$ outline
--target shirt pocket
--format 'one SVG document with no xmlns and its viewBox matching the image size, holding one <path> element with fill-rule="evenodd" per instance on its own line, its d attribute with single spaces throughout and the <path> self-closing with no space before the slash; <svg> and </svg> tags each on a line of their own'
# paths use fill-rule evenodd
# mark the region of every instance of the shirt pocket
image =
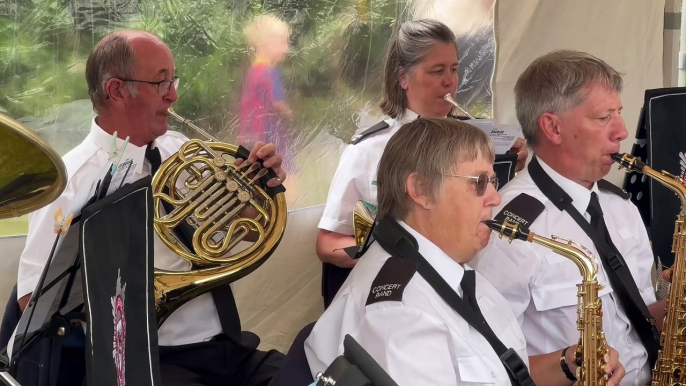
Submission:
<svg viewBox="0 0 686 386">
<path fill-rule="evenodd" d="M 534 305 L 537 311 L 547 311 L 564 307 L 575 306 L 577 303 L 577 290 L 576 283 L 572 282 L 568 282 L 566 283 L 558 283 L 541 286 L 537 288 L 533 288 L 531 292 Z M 579 274 L 579 282 L 581 282 L 581 277 Z"/>
<path fill-rule="evenodd" d="M 577 298 L 578 289 L 577 285 L 582 283 L 583 279 L 579 271 L 579 277 L 578 282 L 574 282 L 556 283 L 542 286 L 532 289 L 532 300 L 537 311 L 546 311 L 578 305 L 578 296 Z M 600 297 L 611 292 L 610 286 L 604 286 L 599 292 L 598 297 Z"/>
<path fill-rule="evenodd" d="M 482 358 L 476 356 L 457 358 L 457 365 L 461 381 L 470 383 L 471 384 L 480 384 L 484 385 L 495 384 L 497 380 L 495 372 L 489 368 Z"/>
</svg>

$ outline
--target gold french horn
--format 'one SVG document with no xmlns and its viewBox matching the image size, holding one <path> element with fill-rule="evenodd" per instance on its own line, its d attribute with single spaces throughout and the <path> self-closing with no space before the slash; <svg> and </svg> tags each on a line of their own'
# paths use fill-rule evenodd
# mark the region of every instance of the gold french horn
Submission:
<svg viewBox="0 0 686 386">
<path fill-rule="evenodd" d="M 172 271 L 155 269 L 154 286 L 158 325 L 162 324 L 170 314 L 184 303 L 217 287 L 230 283 L 251 273 L 267 260 L 277 247 L 285 231 L 287 212 L 284 187 L 263 188 L 259 182 L 264 183 L 275 175 L 258 162 L 252 163 L 247 162 L 248 152 L 246 148 L 220 142 L 186 119 L 182 118 L 170 108 L 169 113 L 173 118 L 206 137 L 208 141 L 194 139 L 185 143 L 175 155 L 166 160 L 155 174 L 152 182 L 154 213 L 154 229 L 161 240 L 178 255 L 191 263 L 191 269 L 186 271 Z M 253 208 L 258 215 L 254 218 L 247 218 L 242 213 L 248 208 Z M 187 228 L 185 244 L 179 235 L 182 228 Z M 233 163 L 237 157 L 246 160 L 239 167 Z"/>
<path fill-rule="evenodd" d="M 0 219 L 18 217 L 44 207 L 59 197 L 66 187 L 67 179 L 67 174 L 65 166 L 60 156 L 46 143 L 34 133 L 24 127 L 18 122 L 0 113 Z"/>
</svg>

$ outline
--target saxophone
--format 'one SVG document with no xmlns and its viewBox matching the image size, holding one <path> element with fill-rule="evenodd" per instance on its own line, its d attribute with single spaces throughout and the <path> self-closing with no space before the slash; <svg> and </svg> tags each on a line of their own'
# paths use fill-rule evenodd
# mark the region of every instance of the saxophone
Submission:
<svg viewBox="0 0 686 386">
<path fill-rule="evenodd" d="M 658 352 L 658 358 L 653 371 L 652 386 L 673 386 L 686 385 L 686 324 L 684 320 L 686 313 L 684 295 L 686 288 L 686 268 L 684 264 L 686 241 L 686 215 L 682 209 L 676 219 L 673 237 L 672 251 L 675 255 L 671 284 L 666 301 L 666 313 L 661 333 L 660 344 L 661 348 Z M 635 157 L 622 153 L 612 155 L 612 159 L 619 164 L 619 168 L 627 168 L 627 173 L 634 172 L 641 173 L 655 180 L 676 194 L 680 199 L 682 208 L 686 208 L 686 190 L 683 179 L 664 171 L 658 172 L 645 164 Z"/>
<path fill-rule="evenodd" d="M 504 236 L 508 237 L 510 243 L 515 239 L 523 240 L 544 246 L 573 261 L 579 269 L 583 278 L 582 282 L 578 285 L 577 328 L 580 332 L 580 337 L 575 353 L 576 375 L 578 386 L 605 386 L 609 377 L 605 371 L 605 365 L 609 360 L 609 351 L 602 328 L 602 303 L 598 295 L 599 290 L 604 288 L 597 283 L 598 266 L 594 254 L 580 244 L 554 236 L 547 238 L 540 236 L 517 224 L 504 221 L 489 220 L 485 222 L 490 228 L 498 233 L 500 238 Z"/>
</svg>

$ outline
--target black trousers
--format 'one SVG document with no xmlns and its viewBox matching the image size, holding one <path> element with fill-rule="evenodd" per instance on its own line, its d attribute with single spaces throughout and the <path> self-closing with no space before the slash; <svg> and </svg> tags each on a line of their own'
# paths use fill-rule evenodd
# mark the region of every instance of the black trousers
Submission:
<svg viewBox="0 0 686 386">
<path fill-rule="evenodd" d="M 255 334 L 243 331 L 240 343 L 223 334 L 216 337 L 211 341 L 179 346 L 159 346 L 162 386 L 266 386 L 281 367 L 285 359 L 285 355 L 275 350 L 271 350 L 267 352 L 256 350 L 260 340 Z"/>
</svg>

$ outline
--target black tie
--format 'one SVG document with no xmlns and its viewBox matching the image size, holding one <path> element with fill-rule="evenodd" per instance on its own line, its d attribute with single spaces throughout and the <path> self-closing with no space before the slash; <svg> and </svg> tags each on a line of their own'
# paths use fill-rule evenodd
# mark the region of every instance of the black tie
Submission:
<svg viewBox="0 0 686 386">
<path fill-rule="evenodd" d="M 620 303 L 648 353 L 651 369 L 654 365 L 659 344 L 659 336 L 653 325 L 649 323 L 643 315 L 650 316 L 649 312 L 641 297 L 634 280 L 630 275 L 625 280 L 621 280 L 618 270 L 628 271 L 625 261 L 612 241 L 603 218 L 603 212 L 600 206 L 597 194 L 592 191 L 587 211 L 591 217 L 591 225 L 606 242 L 614 252 L 614 256 L 602 256 L 601 260 L 609 281 Z"/>
<path fill-rule="evenodd" d="M 161 156 L 158 147 L 152 149 L 152 142 L 146 147 L 145 158 L 151 163 L 151 175 L 154 176 L 161 164 Z"/>
<path fill-rule="evenodd" d="M 482 319 L 484 319 L 477 302 L 476 295 L 475 270 L 465 270 L 460 286 L 462 290 L 463 294 L 463 299 L 478 316 Z"/>
<path fill-rule="evenodd" d="M 603 236 L 608 243 L 611 243 L 611 239 L 609 236 L 603 217 L 603 212 L 600 206 L 597 194 L 594 192 L 592 192 L 590 201 L 588 207 L 586 211 L 591 217 L 591 225 L 597 232 Z"/>
</svg>

